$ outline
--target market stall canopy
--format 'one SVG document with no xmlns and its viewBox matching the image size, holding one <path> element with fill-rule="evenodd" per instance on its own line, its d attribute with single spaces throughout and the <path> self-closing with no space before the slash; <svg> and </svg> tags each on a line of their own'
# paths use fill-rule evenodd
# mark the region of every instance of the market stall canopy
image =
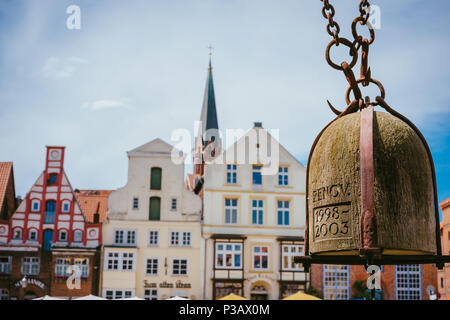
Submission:
<svg viewBox="0 0 450 320">
<path fill-rule="evenodd" d="M 45 296 L 33 299 L 31 300 L 66 300 L 68 299 L 53 297 L 46 295 Z"/>
<path fill-rule="evenodd" d="M 165 300 L 190 300 L 190 299 L 178 296 L 176 296 L 172 297 Z"/>
<path fill-rule="evenodd" d="M 281 300 L 321 300 L 320 298 L 310 295 L 304 293 L 299 291 L 299 292 L 296 293 Z"/>
<path fill-rule="evenodd" d="M 88 295 L 86 296 L 81 297 L 77 298 L 72 299 L 74 300 L 108 300 L 105 298 L 93 295 Z"/>
<path fill-rule="evenodd" d="M 245 298 L 234 294 L 232 293 L 228 295 L 220 298 L 216 300 L 249 300 Z"/>
</svg>

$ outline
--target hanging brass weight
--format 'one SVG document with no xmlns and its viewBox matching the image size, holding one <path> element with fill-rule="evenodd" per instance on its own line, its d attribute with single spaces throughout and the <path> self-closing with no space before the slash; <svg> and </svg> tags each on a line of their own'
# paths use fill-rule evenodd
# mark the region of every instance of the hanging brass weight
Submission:
<svg viewBox="0 0 450 320">
<path fill-rule="evenodd" d="M 373 111 L 373 107 L 369 105 L 360 112 L 354 112 L 337 118 L 324 129 L 316 140 L 311 151 L 308 166 L 307 196 L 309 253 L 315 255 L 437 255 L 435 205 L 433 177 L 434 173 L 427 149 L 419 133 L 405 121 L 389 113 Z"/>
</svg>

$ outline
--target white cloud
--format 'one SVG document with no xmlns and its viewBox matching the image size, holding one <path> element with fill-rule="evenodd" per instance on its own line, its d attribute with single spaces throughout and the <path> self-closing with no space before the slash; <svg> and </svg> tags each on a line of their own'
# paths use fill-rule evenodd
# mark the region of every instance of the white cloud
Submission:
<svg viewBox="0 0 450 320">
<path fill-rule="evenodd" d="M 78 57 L 70 57 L 66 59 L 63 59 L 53 56 L 48 58 L 41 70 L 41 73 L 44 78 L 53 79 L 55 80 L 58 79 L 70 78 L 74 75 L 77 69 L 77 65 L 82 63 L 86 63 L 86 60 L 82 59 Z"/>
<path fill-rule="evenodd" d="M 92 103 L 88 103 L 88 102 L 84 103 L 81 107 L 84 109 L 89 109 L 95 111 L 97 110 L 112 109 L 122 108 L 127 106 L 126 102 L 118 100 L 104 99 L 106 100 L 99 100 Z"/>
</svg>

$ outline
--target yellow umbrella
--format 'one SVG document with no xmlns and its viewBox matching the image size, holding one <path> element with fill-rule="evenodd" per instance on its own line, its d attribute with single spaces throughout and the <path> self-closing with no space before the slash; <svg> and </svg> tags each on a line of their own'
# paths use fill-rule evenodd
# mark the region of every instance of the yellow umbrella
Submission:
<svg viewBox="0 0 450 320">
<path fill-rule="evenodd" d="M 321 299 L 311 295 L 309 295 L 299 291 L 299 292 L 296 293 L 281 300 L 321 300 Z"/>
<path fill-rule="evenodd" d="M 232 293 L 228 295 L 220 298 L 216 300 L 249 300 L 245 298 L 234 294 Z"/>
</svg>

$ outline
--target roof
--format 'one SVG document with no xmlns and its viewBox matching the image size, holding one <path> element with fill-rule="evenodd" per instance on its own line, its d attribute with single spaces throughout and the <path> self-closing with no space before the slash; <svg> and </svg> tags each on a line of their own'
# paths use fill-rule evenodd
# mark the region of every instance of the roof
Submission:
<svg viewBox="0 0 450 320">
<path fill-rule="evenodd" d="M 445 208 L 450 207 L 450 198 L 448 198 L 446 199 L 441 202 L 440 201 L 440 206 L 442 210 L 447 209 Z"/>
<path fill-rule="evenodd" d="M 3 205 L 7 190 L 9 180 L 14 177 L 13 176 L 13 169 L 12 171 L 13 166 L 13 162 L 0 162 L 0 210 L 3 206 Z"/>
<path fill-rule="evenodd" d="M 75 190 L 75 195 L 83 213 L 85 217 L 88 222 L 94 222 L 94 214 L 98 212 L 100 216 L 99 223 L 106 219 L 108 210 L 108 198 L 112 190 Z"/>
<path fill-rule="evenodd" d="M 201 122 L 201 126 L 199 130 L 198 138 L 202 138 L 207 131 L 213 129 L 218 131 L 218 123 L 214 89 L 212 72 L 211 59 L 209 63 L 207 78 L 202 108 L 200 120 Z M 205 146 L 209 139 L 206 136 L 206 141 L 203 141 L 203 145 Z M 209 133 L 215 136 L 216 134 L 214 131 Z"/>
</svg>

